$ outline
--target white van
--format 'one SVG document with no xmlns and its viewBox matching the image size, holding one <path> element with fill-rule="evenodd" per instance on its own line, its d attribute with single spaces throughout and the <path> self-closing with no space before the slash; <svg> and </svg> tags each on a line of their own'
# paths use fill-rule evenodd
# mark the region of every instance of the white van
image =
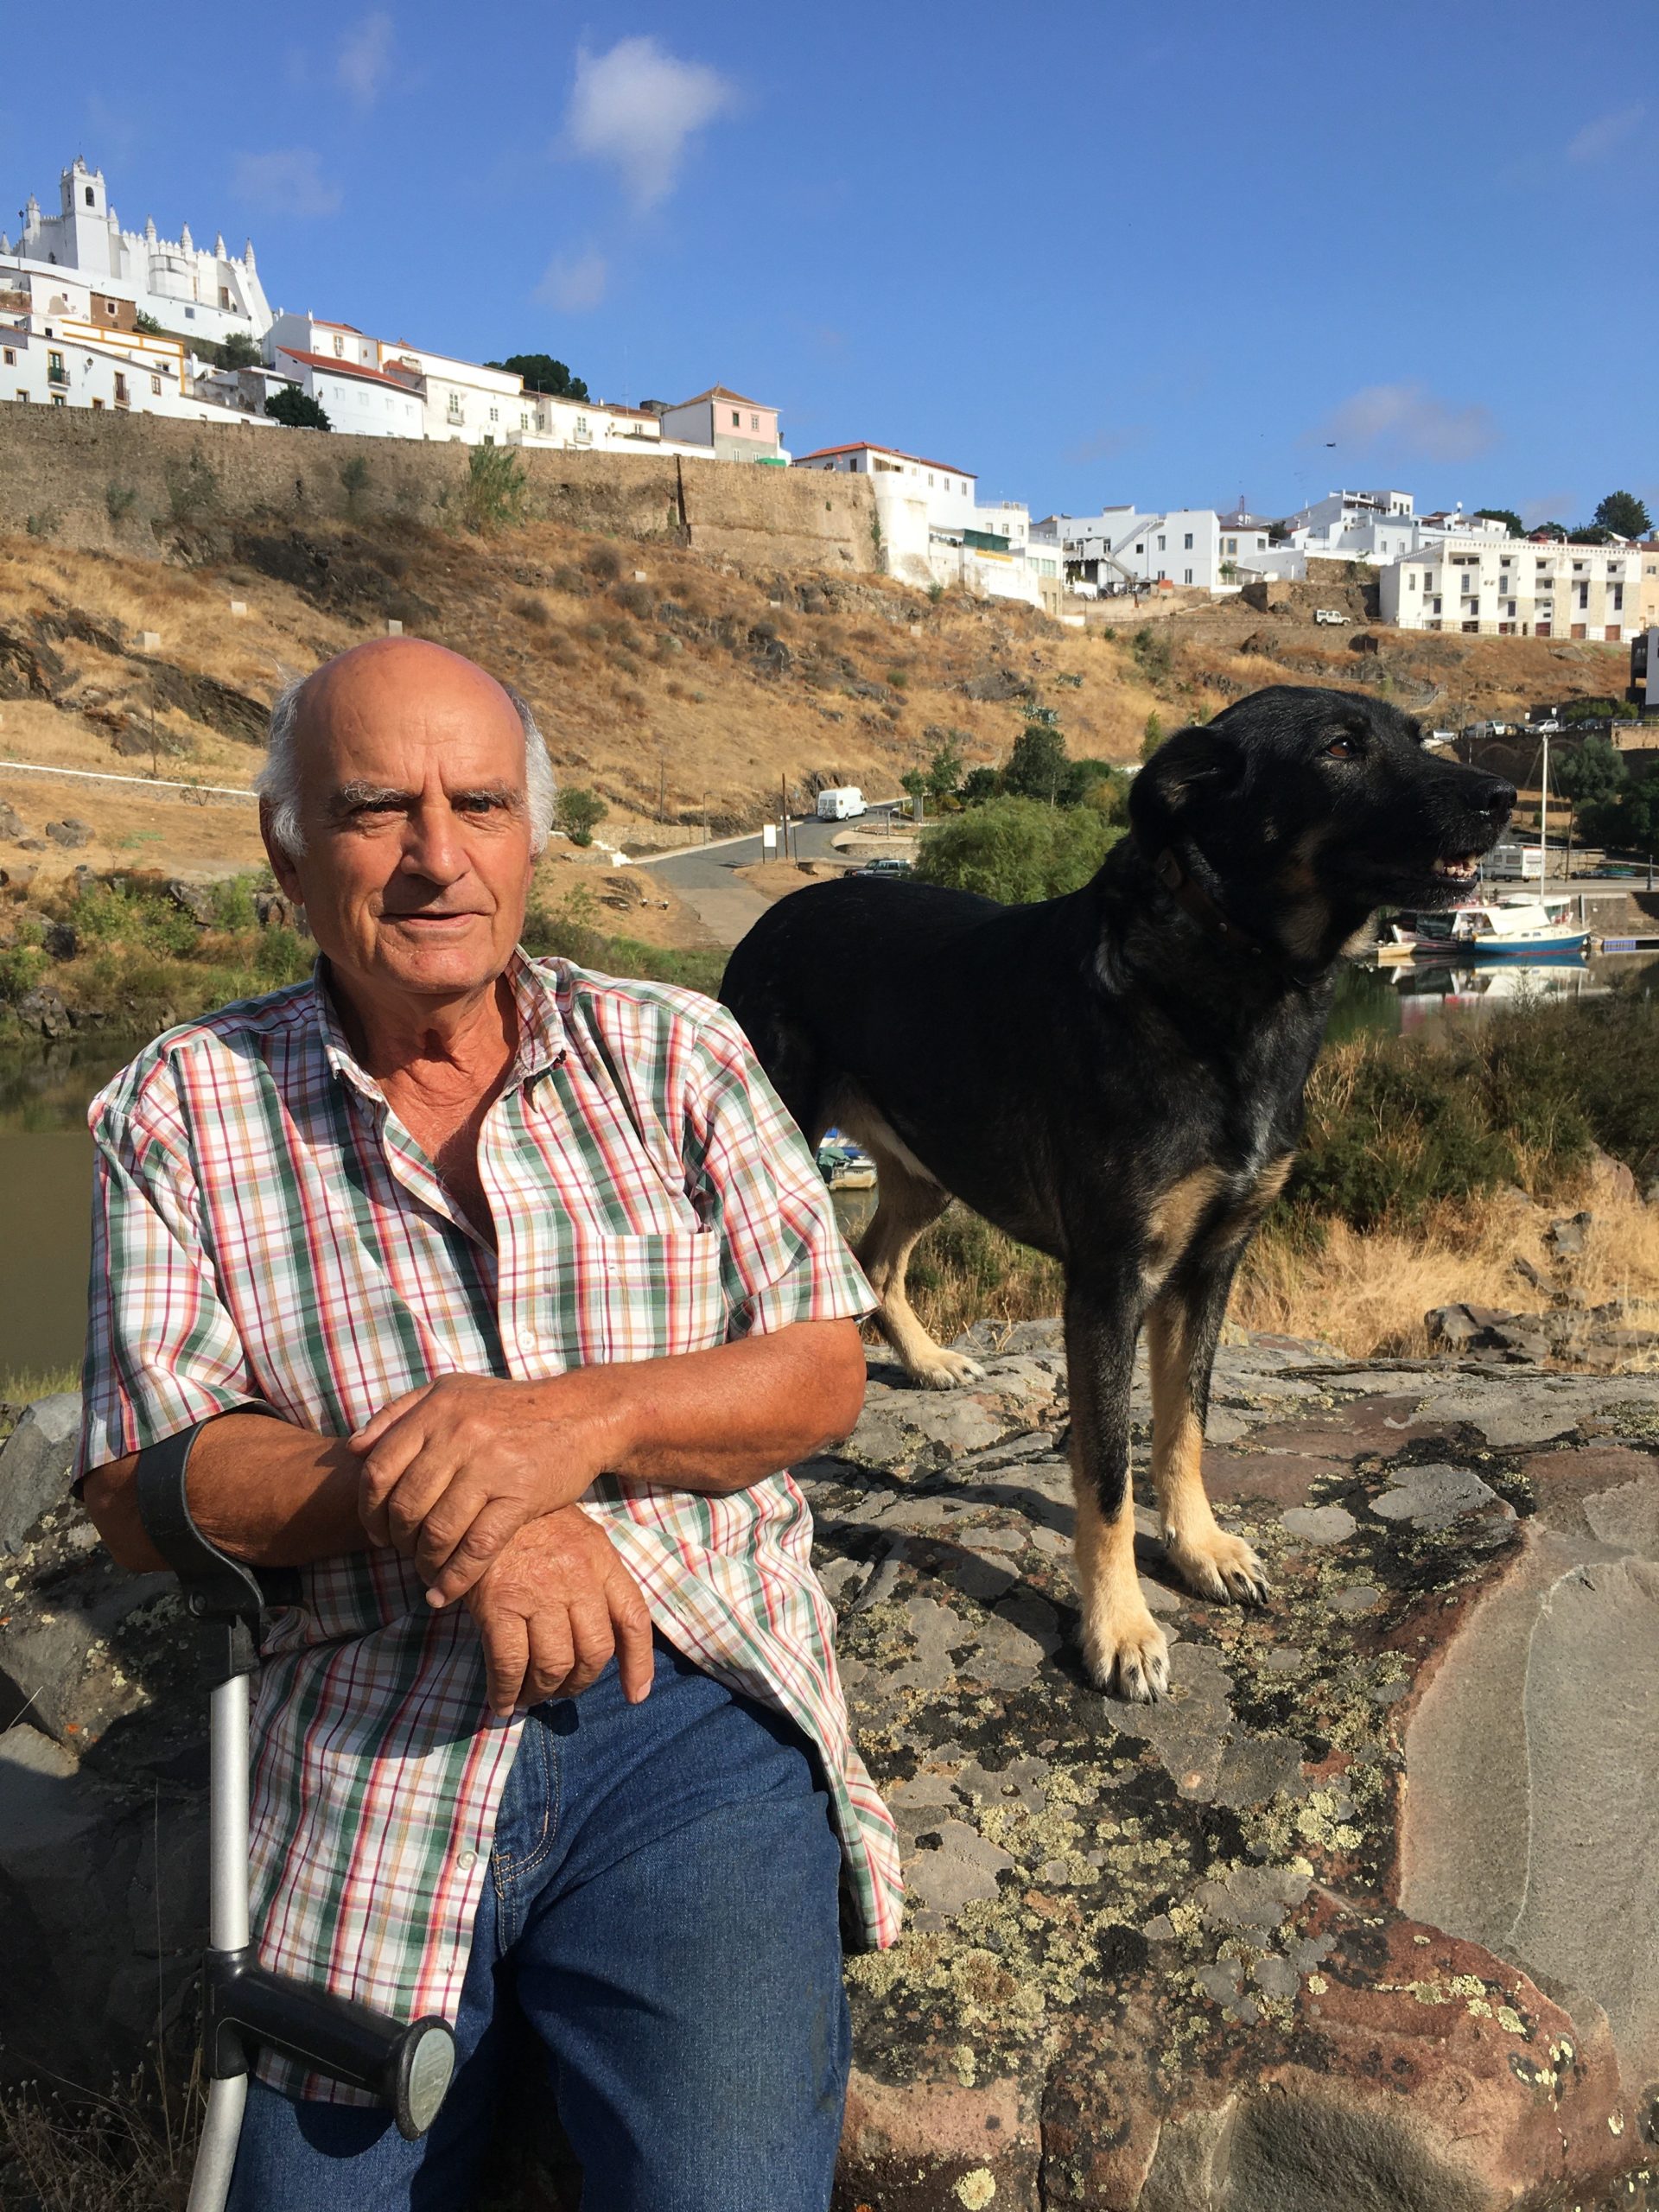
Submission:
<svg viewBox="0 0 1659 2212">
<path fill-rule="evenodd" d="M 861 790 L 854 785 L 824 789 L 817 795 L 817 818 L 822 821 L 840 821 L 862 816 L 868 810 Z"/>
</svg>

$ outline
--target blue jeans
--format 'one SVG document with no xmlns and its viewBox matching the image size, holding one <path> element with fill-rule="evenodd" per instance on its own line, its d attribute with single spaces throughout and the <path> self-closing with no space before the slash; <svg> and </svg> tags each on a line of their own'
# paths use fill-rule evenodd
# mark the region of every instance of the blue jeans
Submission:
<svg viewBox="0 0 1659 2212">
<path fill-rule="evenodd" d="M 583 2171 L 582 2212 L 824 2212 L 830 2201 L 849 2057 L 838 1921 L 839 1850 L 829 1822 L 827 1798 L 802 1735 L 783 1717 L 721 1688 L 658 1640 L 652 1694 L 639 1707 L 626 1705 L 613 1664 L 582 1697 L 545 1703 L 530 1713 L 503 1799 L 456 2023 L 457 2073 L 434 2127 L 422 2142 L 408 2144 L 383 2110 L 291 2100 L 252 2082 L 230 2201 L 232 2212 L 461 2212 L 489 2143 L 514 1999 L 548 2053 L 550 2094 Z"/>
</svg>

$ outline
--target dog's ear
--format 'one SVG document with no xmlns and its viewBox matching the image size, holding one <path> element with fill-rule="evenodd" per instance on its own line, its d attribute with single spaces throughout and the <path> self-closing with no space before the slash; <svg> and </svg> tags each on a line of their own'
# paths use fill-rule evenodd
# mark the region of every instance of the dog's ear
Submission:
<svg viewBox="0 0 1659 2212">
<path fill-rule="evenodd" d="M 1192 726 L 1176 732 L 1159 747 L 1131 782 L 1128 817 L 1137 842 L 1150 858 L 1198 830 L 1198 823 L 1217 801 L 1236 790 L 1245 765 L 1242 748 L 1220 728 Z"/>
</svg>

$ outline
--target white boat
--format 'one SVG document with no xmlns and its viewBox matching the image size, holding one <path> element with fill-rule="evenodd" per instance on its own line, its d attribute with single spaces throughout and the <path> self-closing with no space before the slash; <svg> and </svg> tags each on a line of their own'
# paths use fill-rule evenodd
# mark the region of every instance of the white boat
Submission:
<svg viewBox="0 0 1659 2212">
<path fill-rule="evenodd" d="M 1583 954 L 1592 934 L 1587 928 L 1572 926 L 1567 918 L 1573 901 L 1571 894 L 1555 897 L 1522 893 L 1503 895 L 1495 902 L 1478 901 L 1461 904 L 1441 914 L 1419 916 L 1413 926 L 1393 925 L 1394 942 L 1410 947 L 1415 956 L 1489 959 Z"/>
</svg>

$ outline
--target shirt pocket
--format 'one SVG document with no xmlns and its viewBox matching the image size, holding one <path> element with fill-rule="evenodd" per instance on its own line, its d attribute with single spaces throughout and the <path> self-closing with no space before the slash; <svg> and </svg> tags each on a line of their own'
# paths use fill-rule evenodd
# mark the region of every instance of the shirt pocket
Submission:
<svg viewBox="0 0 1659 2212">
<path fill-rule="evenodd" d="M 575 1234 L 564 1258 L 556 1294 L 575 1354 L 567 1365 L 610 1363 L 675 1356 L 721 1344 L 728 1338 L 728 1312 L 722 1276 L 721 1239 L 718 1233 L 686 1229 L 652 1234 L 601 1234 L 583 1230 Z"/>
</svg>

